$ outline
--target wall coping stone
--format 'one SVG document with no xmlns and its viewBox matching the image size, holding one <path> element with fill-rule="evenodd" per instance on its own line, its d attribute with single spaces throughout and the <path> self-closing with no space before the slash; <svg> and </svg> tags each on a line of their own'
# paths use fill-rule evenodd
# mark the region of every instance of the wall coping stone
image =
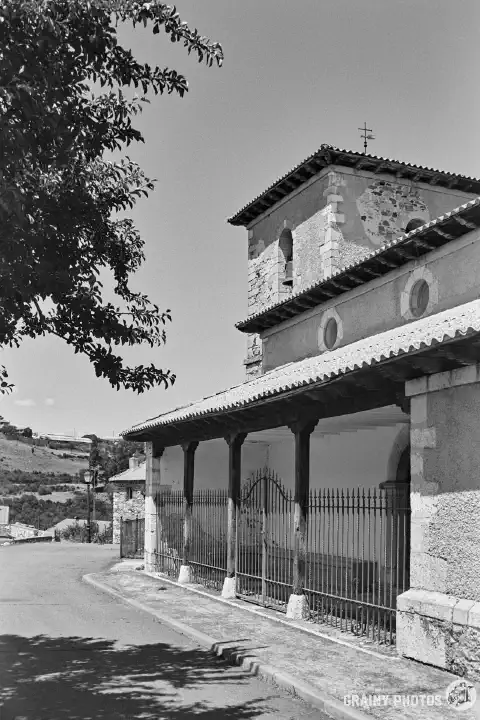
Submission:
<svg viewBox="0 0 480 720">
<path fill-rule="evenodd" d="M 450 388 L 463 385 L 471 384 L 480 382 L 480 364 L 474 364 L 463 367 L 410 380 L 405 382 L 405 395 L 409 397 Z"/>
<path fill-rule="evenodd" d="M 397 611 L 411 614 L 415 614 L 445 622 L 451 622 L 458 625 L 463 625 L 480 629 L 480 602 L 441 593 L 412 588 L 397 597 Z"/>
</svg>

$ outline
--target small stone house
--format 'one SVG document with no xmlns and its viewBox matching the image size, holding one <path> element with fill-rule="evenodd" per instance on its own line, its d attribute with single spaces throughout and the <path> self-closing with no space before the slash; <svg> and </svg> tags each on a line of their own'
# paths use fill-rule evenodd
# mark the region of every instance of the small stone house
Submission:
<svg viewBox="0 0 480 720">
<path fill-rule="evenodd" d="M 113 543 L 116 544 L 120 543 L 120 518 L 126 519 L 144 518 L 145 492 L 146 462 L 139 462 L 138 457 L 134 456 L 129 459 L 129 468 L 125 471 L 111 478 L 109 482 L 114 486 L 113 501 Z"/>
</svg>

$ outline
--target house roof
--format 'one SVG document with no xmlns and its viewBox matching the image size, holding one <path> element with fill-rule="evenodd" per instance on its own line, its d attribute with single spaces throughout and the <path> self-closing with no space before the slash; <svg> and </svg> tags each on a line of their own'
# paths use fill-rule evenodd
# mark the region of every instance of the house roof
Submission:
<svg viewBox="0 0 480 720">
<path fill-rule="evenodd" d="M 146 462 L 141 462 L 137 467 L 133 468 L 129 468 L 121 473 L 115 476 L 110 477 L 108 482 L 137 482 L 141 481 L 145 482 L 146 472 Z"/>
<path fill-rule="evenodd" d="M 444 343 L 480 334 L 480 299 L 469 303 L 411 322 L 376 335 L 371 336 L 323 354 L 287 364 L 244 383 L 186 406 L 168 412 L 134 426 L 121 434 L 130 438 L 152 438 L 152 430 L 159 432 L 173 426 L 208 418 L 215 415 L 229 417 L 238 410 L 255 407 L 275 398 L 287 397 L 294 391 L 329 385 L 332 380 L 386 363 L 400 357 L 404 359 Z M 414 376 L 426 374 L 424 366 L 416 361 Z"/>
<path fill-rule="evenodd" d="M 480 195 L 480 180 L 475 178 L 426 167 L 414 165 L 396 160 L 338 148 L 324 143 L 319 149 L 277 180 L 263 192 L 234 215 L 227 220 L 230 224 L 238 226 L 247 226 L 260 215 L 270 208 L 323 169 L 331 165 L 339 165 L 359 170 L 387 173 L 417 182 L 421 182 Z"/>
<path fill-rule="evenodd" d="M 75 518 L 66 518 L 56 524 L 43 533 L 48 533 L 47 534 L 56 530 L 61 531 L 69 527 L 77 525 L 83 526 L 87 524 L 87 520 L 83 519 L 75 520 Z M 103 531 L 110 525 L 109 521 L 100 520 L 96 520 L 95 523 L 99 526 L 99 530 Z"/>
<path fill-rule="evenodd" d="M 261 332 L 303 312 L 368 282 L 377 277 L 386 275 L 393 270 L 480 227 L 480 198 L 476 198 L 408 233 L 385 243 L 371 252 L 361 261 L 342 268 L 336 272 L 329 278 L 316 283 L 290 296 L 282 302 L 272 303 L 235 325 L 239 330 L 246 333 Z"/>
</svg>

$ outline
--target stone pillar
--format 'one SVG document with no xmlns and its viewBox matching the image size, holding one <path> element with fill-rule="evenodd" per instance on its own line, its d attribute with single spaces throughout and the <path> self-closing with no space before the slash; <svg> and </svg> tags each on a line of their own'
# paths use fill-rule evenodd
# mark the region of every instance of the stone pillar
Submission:
<svg viewBox="0 0 480 720">
<path fill-rule="evenodd" d="M 145 570 L 151 572 L 155 570 L 155 553 L 158 539 L 158 535 L 161 530 L 158 523 L 157 504 L 157 494 L 160 488 L 161 478 L 160 467 L 161 457 L 165 448 L 156 442 L 145 442 L 146 466 L 145 511 L 145 537 L 144 560 Z"/>
<path fill-rule="evenodd" d="M 324 196 L 326 200 L 325 216 L 326 220 L 325 229 L 325 239 L 320 251 L 322 260 L 323 274 L 323 278 L 327 279 L 340 269 L 341 264 L 340 251 L 340 244 L 343 239 L 343 235 L 340 226 L 345 223 L 345 219 L 344 214 L 339 211 L 339 206 L 343 201 L 342 191 L 341 187 L 345 184 L 341 174 L 332 171 L 328 173 L 328 186 L 324 192 Z"/>
<path fill-rule="evenodd" d="M 474 680 L 480 679 L 480 365 L 471 365 L 459 369 L 413 380 L 406 383 L 406 393 L 411 399 L 411 498 L 410 589 L 397 598 L 397 647 L 401 655 L 443 668 Z"/>
<path fill-rule="evenodd" d="M 227 574 L 222 591 L 222 597 L 227 598 L 234 598 L 236 593 L 236 540 L 237 518 L 240 496 L 241 472 L 241 449 L 247 433 L 233 433 L 225 438 L 229 448 L 229 469 L 228 492 L 227 568 Z"/>
<path fill-rule="evenodd" d="M 294 502 L 294 553 L 293 576 L 293 592 L 289 599 L 287 609 L 287 617 L 294 619 L 309 618 L 309 607 L 304 592 L 306 573 L 307 518 L 308 512 L 310 468 L 310 436 L 318 421 L 301 421 L 289 426 L 295 436 L 295 479 Z"/>
<path fill-rule="evenodd" d="M 184 539 L 182 561 L 179 572 L 178 581 L 181 584 L 187 584 L 192 582 L 192 575 L 190 563 L 190 555 L 192 528 L 193 493 L 194 487 L 194 460 L 196 448 L 198 447 L 198 442 L 194 441 L 183 443 L 182 447 L 184 454 L 184 482 L 183 486 L 184 502 Z"/>
</svg>

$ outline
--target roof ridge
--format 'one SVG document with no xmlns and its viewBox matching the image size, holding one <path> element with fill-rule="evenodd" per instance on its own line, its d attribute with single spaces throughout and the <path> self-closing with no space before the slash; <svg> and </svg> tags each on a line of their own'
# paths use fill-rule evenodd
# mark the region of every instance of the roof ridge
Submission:
<svg viewBox="0 0 480 720">
<path fill-rule="evenodd" d="M 276 180 L 262 192 L 233 215 L 227 219 L 228 223 L 235 225 L 246 225 L 265 210 L 274 205 L 279 199 L 276 193 L 276 199 L 272 198 L 272 202 L 268 203 L 266 196 L 276 187 L 289 178 L 309 164 L 315 161 L 325 161 L 324 167 L 315 169 L 311 176 L 312 177 L 329 165 L 342 164 L 341 160 L 336 162 L 328 157 L 328 153 L 336 153 L 344 160 L 348 158 L 355 160 L 355 166 L 370 162 L 376 164 L 385 165 L 385 171 L 389 171 L 388 164 L 407 169 L 411 169 L 415 174 L 422 173 L 429 175 L 453 178 L 464 184 L 476 184 L 478 193 L 480 194 L 480 179 L 455 172 L 410 163 L 392 158 L 387 158 L 337 147 L 329 144 L 324 143 L 318 149 Z M 309 179 L 304 177 L 299 179 L 298 187 Z M 290 187 L 284 195 L 285 198 L 294 189 Z M 260 209 L 260 200 L 268 206 Z M 249 209 L 253 214 L 251 218 L 247 218 Z M 258 205 L 258 212 L 254 210 L 254 205 Z"/>
</svg>

